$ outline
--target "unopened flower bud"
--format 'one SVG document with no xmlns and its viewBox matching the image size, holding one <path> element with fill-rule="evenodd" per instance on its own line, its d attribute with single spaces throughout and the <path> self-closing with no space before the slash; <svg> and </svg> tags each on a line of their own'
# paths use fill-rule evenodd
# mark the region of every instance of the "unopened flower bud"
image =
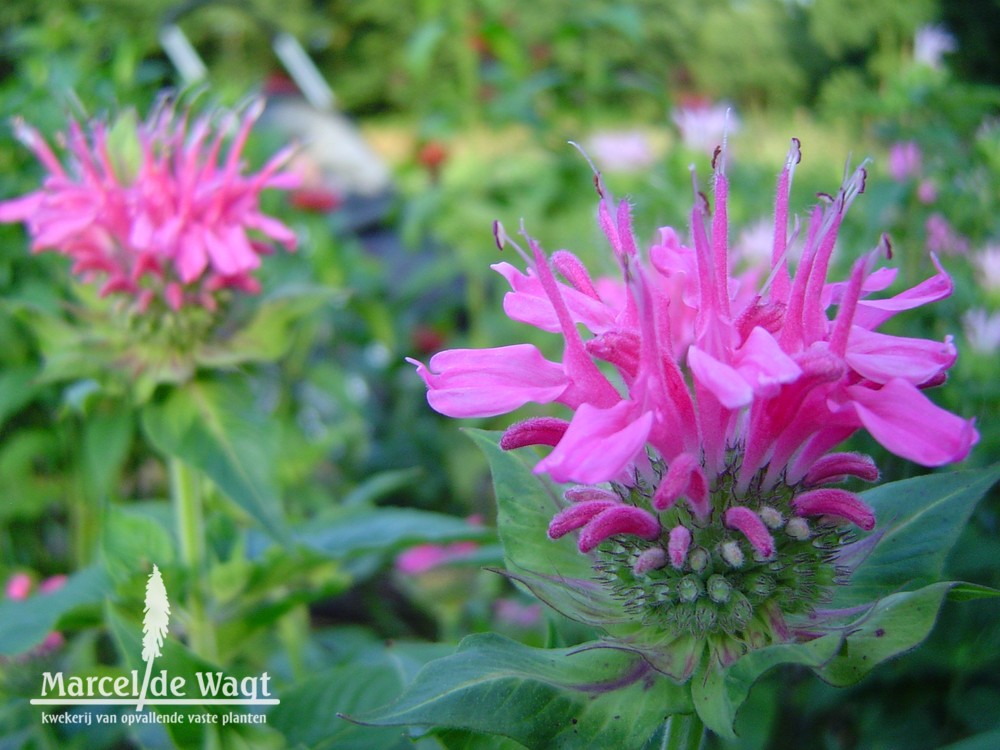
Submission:
<svg viewBox="0 0 1000 750">
<path fill-rule="evenodd" d="M 694 602 L 703 592 L 703 585 L 701 580 L 697 576 L 689 575 L 682 578 L 678 584 L 678 595 L 682 602 Z"/>
<path fill-rule="evenodd" d="M 769 506 L 764 506 L 759 509 L 758 514 L 761 519 L 767 527 L 773 530 L 780 529 L 784 524 L 784 518 L 781 513 L 774 508 Z"/>
<path fill-rule="evenodd" d="M 699 573 L 705 570 L 708 564 L 710 557 L 708 552 L 704 548 L 698 547 L 690 551 L 688 558 L 688 563 L 692 570 Z"/>
<path fill-rule="evenodd" d="M 663 568 L 667 564 L 668 560 L 666 551 L 661 547 L 656 546 L 644 550 L 638 557 L 633 566 L 633 570 L 636 575 L 643 575 L 652 570 Z"/>
<path fill-rule="evenodd" d="M 716 603 L 723 603 L 729 600 L 732 591 L 732 587 L 725 577 L 718 574 L 711 575 L 707 582 L 707 590 L 709 598 Z"/>
<path fill-rule="evenodd" d="M 810 531 L 808 523 L 804 518 L 791 518 L 786 526 L 785 531 L 788 535 L 794 539 L 801 541 L 809 539 L 810 535 Z"/>
<path fill-rule="evenodd" d="M 744 562 L 744 555 L 738 543 L 731 540 L 722 544 L 720 550 L 720 554 L 724 561 L 730 566 L 734 568 L 741 568 Z"/>
</svg>

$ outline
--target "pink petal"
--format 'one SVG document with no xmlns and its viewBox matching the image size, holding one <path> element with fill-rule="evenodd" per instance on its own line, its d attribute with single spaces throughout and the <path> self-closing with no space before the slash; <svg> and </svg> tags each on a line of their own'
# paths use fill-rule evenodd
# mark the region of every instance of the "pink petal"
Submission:
<svg viewBox="0 0 1000 750">
<path fill-rule="evenodd" d="M 612 407 L 603 409 L 584 402 L 577 410 L 564 437 L 552 452 L 536 466 L 536 473 L 548 473 L 555 482 L 577 482 L 585 484 L 595 484 L 616 479 L 622 472 L 642 451 L 653 421 L 653 412 L 638 413 L 637 405 L 632 402 L 622 401 Z"/>
<path fill-rule="evenodd" d="M 899 312 L 911 309 L 943 299 L 951 295 L 954 288 L 952 280 L 940 264 L 936 256 L 932 254 L 932 260 L 938 271 L 936 275 L 915 286 L 891 298 L 876 300 L 862 300 L 858 304 L 854 319 L 854 323 L 870 330 L 876 328 Z"/>
<path fill-rule="evenodd" d="M 513 291 L 505 295 L 503 303 L 504 310 L 511 319 L 528 324 L 549 332 L 557 333 L 561 331 L 559 318 L 537 275 L 532 272 L 525 274 L 510 264 L 504 262 L 490 266 L 506 278 Z M 558 288 L 574 323 L 580 323 L 593 333 L 600 333 L 614 326 L 616 310 L 607 305 L 599 299 L 559 282 Z"/>
<path fill-rule="evenodd" d="M 860 386 L 852 386 L 845 389 L 851 400 L 847 407 L 853 409 L 862 423 L 877 441 L 895 454 L 926 466 L 937 466 L 964 459 L 980 438 L 973 420 L 965 420 L 937 406 L 912 384 L 899 377 L 887 382 L 882 388 L 875 390 Z"/>
<path fill-rule="evenodd" d="M 568 380 L 561 366 L 545 359 L 536 347 L 526 344 L 488 349 L 458 349 L 441 352 L 432 357 L 427 368 L 421 363 L 409 359 L 428 386 L 428 402 L 437 412 L 453 417 L 479 417 L 494 416 L 512 411 L 530 402 L 548 403 L 557 399 L 567 387 Z"/>
<path fill-rule="evenodd" d="M 722 406 L 728 409 L 736 409 L 750 404 L 753 399 L 753 390 L 748 382 L 732 367 L 721 362 L 695 346 L 688 348 L 688 365 L 697 380 L 717 398 Z"/>
<path fill-rule="evenodd" d="M 755 395 L 766 397 L 772 397 L 778 393 L 781 385 L 795 381 L 802 373 L 800 367 L 787 355 L 783 352 L 774 337 L 762 327 L 755 327 L 734 356 L 734 367 L 751 387 Z"/>
<path fill-rule="evenodd" d="M 895 377 L 900 377 L 915 385 L 923 384 L 952 366 L 957 358 L 957 352 L 950 336 L 943 342 L 895 336 L 867 330 L 858 326 L 852 326 L 844 359 L 852 369 L 864 377 L 874 382 L 883 384 Z"/>
</svg>

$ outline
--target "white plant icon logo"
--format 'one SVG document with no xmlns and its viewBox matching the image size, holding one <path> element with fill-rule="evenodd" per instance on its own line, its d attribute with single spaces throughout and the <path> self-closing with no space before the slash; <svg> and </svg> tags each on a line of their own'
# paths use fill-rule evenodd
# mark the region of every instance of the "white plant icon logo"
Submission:
<svg viewBox="0 0 1000 750">
<path fill-rule="evenodd" d="M 169 602 L 163 580 L 155 563 L 147 582 L 144 611 L 142 660 L 147 664 L 140 694 L 136 707 L 137 712 L 143 708 L 150 680 L 153 660 L 160 655 L 164 639 L 167 633 L 170 610 Z"/>
</svg>

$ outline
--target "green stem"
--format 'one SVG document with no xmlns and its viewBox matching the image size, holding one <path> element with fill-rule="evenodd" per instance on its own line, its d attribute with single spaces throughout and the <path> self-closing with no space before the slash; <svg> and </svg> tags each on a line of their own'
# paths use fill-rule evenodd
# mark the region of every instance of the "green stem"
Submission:
<svg viewBox="0 0 1000 750">
<path fill-rule="evenodd" d="M 668 716 L 665 722 L 661 746 L 661 750 L 700 750 L 704 742 L 705 734 L 704 724 L 696 714 L 675 714 Z"/>
<path fill-rule="evenodd" d="M 189 646 L 194 653 L 210 661 L 216 661 L 217 651 L 214 632 L 206 616 L 205 600 L 207 568 L 201 476 L 176 457 L 170 457 L 169 462 L 169 472 L 172 497 L 179 535 L 181 559 L 191 577 L 187 605 L 189 616 Z"/>
</svg>

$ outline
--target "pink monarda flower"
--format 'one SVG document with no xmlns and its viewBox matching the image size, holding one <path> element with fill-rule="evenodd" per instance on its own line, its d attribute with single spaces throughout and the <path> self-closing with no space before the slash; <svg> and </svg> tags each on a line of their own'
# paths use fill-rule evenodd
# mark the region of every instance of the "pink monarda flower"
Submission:
<svg viewBox="0 0 1000 750">
<path fill-rule="evenodd" d="M 915 141 L 895 142 L 890 148 L 888 158 L 888 168 L 891 178 L 898 182 L 904 182 L 909 179 L 917 177 L 921 172 L 922 154 L 919 146 Z"/>
<path fill-rule="evenodd" d="M 739 290 L 730 273 L 725 151 L 715 154 L 714 210 L 698 195 L 690 215 L 690 245 L 666 227 L 644 253 L 634 238 L 628 202 L 614 203 L 597 174 L 599 221 L 623 275 L 616 287 L 596 285 L 581 262 L 566 250 L 549 255 L 526 233 L 524 251 L 496 224 L 497 244 L 516 247 L 528 265 L 523 272 L 504 262 L 493 266 L 512 286 L 503 304 L 509 317 L 563 337 L 562 361 L 548 360 L 533 344 L 441 352 L 426 365 L 412 360 L 427 386 L 430 406 L 452 417 L 486 417 L 507 413 L 530 402 L 562 404 L 571 418 L 538 417 L 511 426 L 500 442 L 505 450 L 531 445 L 552 447 L 534 471 L 571 485 L 547 532 L 552 539 L 577 532 L 579 551 L 594 556 L 599 577 L 633 611 L 679 638 L 705 638 L 723 662 L 746 649 L 792 637 L 786 617 L 810 612 L 845 574 L 835 557 L 852 529 L 873 530 L 877 519 L 858 494 L 831 485 L 852 478 L 874 482 L 879 473 L 870 457 L 835 450 L 851 434 L 864 428 L 889 451 L 929 467 L 962 460 L 979 437 L 973 423 L 937 407 L 923 391 L 942 383 L 957 354 L 951 338 L 936 341 L 890 335 L 876 330 L 896 314 L 950 296 L 953 282 L 936 261 L 937 274 L 908 290 L 876 297 L 893 283 L 895 270 L 876 267 L 880 258 L 891 257 L 887 238 L 855 261 L 846 282 L 826 279 L 844 214 L 865 187 L 865 169 L 855 169 L 835 196 L 822 196 L 805 223 L 801 257 L 793 273 L 789 266 L 789 226 L 788 199 L 800 146 L 795 139 L 778 179 L 769 268 L 754 291 Z"/>
<path fill-rule="evenodd" d="M 64 165 L 37 130 L 19 120 L 15 122 L 15 134 L 37 157 L 48 173 L 41 188 L 20 198 L 0 203 L 0 222 L 24 221 L 32 240 L 32 252 L 52 250 L 72 258 L 72 272 L 86 282 L 100 282 L 100 295 L 122 294 L 132 297 L 141 312 L 157 299 L 175 311 L 190 304 L 215 309 L 217 291 L 228 287 L 255 294 L 260 287 L 252 272 L 260 265 L 260 256 L 272 252 L 272 240 L 294 250 L 297 238 L 286 225 L 260 211 L 260 193 L 267 188 L 294 188 L 299 178 L 281 170 L 292 150 L 281 150 L 257 173 L 245 174 L 243 151 L 252 127 L 264 107 L 258 100 L 239 112 L 215 112 L 193 119 L 190 111 L 177 112 L 174 104 L 163 101 L 144 122 L 136 122 L 133 113 L 122 114 L 112 125 L 96 119 L 85 126 L 73 121 L 59 141 L 68 156 Z"/>
</svg>

